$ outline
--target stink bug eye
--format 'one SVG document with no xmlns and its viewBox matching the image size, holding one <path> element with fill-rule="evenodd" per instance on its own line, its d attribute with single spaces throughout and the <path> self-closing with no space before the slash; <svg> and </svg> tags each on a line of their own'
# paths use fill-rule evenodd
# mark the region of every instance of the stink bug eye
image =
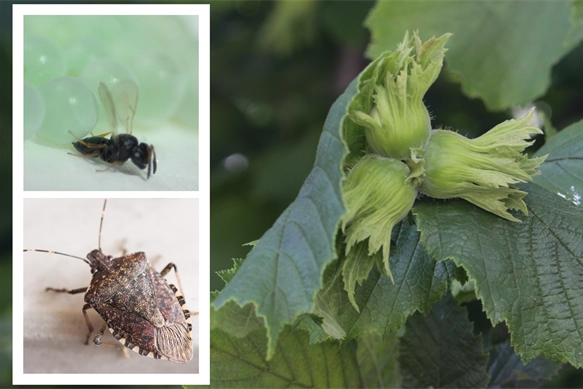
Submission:
<svg viewBox="0 0 583 389">
<path fill-rule="evenodd" d="M 149 210 L 153 204 L 160 204 L 160 200 L 149 200 L 149 207 L 131 207 L 134 220 L 123 219 L 111 214 L 138 200 L 125 200 L 118 199 L 108 202 L 90 201 L 92 210 L 84 209 L 83 214 L 93 214 L 91 218 L 75 214 L 76 207 L 69 207 L 72 221 L 78 219 L 66 232 L 65 242 L 78 239 L 75 229 L 92 230 L 84 245 L 88 248 L 80 252 L 71 252 L 63 245 L 39 247 L 28 239 L 31 249 L 25 249 L 27 264 L 34 263 L 34 267 L 41 268 L 47 263 L 58 258 L 68 261 L 66 265 L 58 267 L 60 271 L 49 274 L 42 270 L 45 279 L 35 288 L 40 297 L 66 305 L 72 300 L 80 303 L 75 308 L 77 325 L 81 321 L 81 336 L 68 336 L 66 341 L 78 343 L 113 344 L 119 342 L 125 347 L 160 364 L 156 359 L 185 364 L 196 355 L 193 345 L 192 316 L 196 315 L 187 308 L 180 277 L 188 267 L 181 264 L 194 259 L 178 255 L 154 264 L 149 261 L 156 255 L 151 254 L 151 240 L 157 241 L 161 234 L 158 215 L 150 219 Z M 51 213 L 51 207 L 36 206 L 35 209 L 44 209 L 45 216 L 37 214 L 37 218 L 54 219 L 63 214 L 61 210 Z M 68 277 L 69 269 L 83 268 L 85 276 L 74 280 Z M 141 231 L 137 238 L 130 239 L 125 245 L 126 252 L 120 247 L 124 237 L 136 230 Z M 177 200 L 178 204 L 172 204 L 174 209 L 184 209 L 184 204 L 191 200 Z M 60 229 L 45 230 L 46 234 L 57 234 Z M 25 202 L 52 201 L 56 200 L 29 199 Z M 114 209 L 106 209 L 112 204 L 120 203 Z M 60 200 L 74 204 L 78 200 Z M 82 303 L 77 296 L 65 296 L 66 293 L 82 297 Z M 137 356 L 131 359 L 151 360 Z M 103 320 L 99 319 L 92 311 L 96 311 Z M 188 286 L 190 277 L 183 279 Z M 108 332 L 112 333 L 113 337 L 103 335 Z M 143 232 L 140 226 L 148 226 Z M 161 252 L 162 259 L 167 253 Z M 176 200 L 163 200 L 171 203 Z M 71 328 L 68 322 L 64 327 Z M 48 287 L 47 293 L 41 291 Z M 80 226 L 88 223 L 87 228 Z M 191 256 L 193 251 L 186 250 Z M 183 241 L 189 237 L 183 235 Z"/>
</svg>

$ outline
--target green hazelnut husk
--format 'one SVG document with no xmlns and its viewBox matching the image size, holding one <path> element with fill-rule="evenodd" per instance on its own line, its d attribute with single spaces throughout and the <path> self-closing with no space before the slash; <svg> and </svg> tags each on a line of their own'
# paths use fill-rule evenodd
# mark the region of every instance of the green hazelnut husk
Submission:
<svg viewBox="0 0 583 389">
<path fill-rule="evenodd" d="M 346 237 L 346 253 L 348 254 L 357 243 L 368 239 L 368 254 L 373 255 L 381 249 L 384 263 L 384 272 L 392 277 L 389 266 L 389 258 L 391 235 L 393 227 L 406 216 L 412 207 L 417 195 L 417 190 L 413 183 L 405 181 L 410 173 L 409 167 L 400 161 L 373 154 L 368 154 L 359 160 L 356 164 L 348 173 L 343 183 L 343 196 L 347 211 L 341 222 L 341 227 Z"/>
<path fill-rule="evenodd" d="M 371 99 L 370 103 L 362 105 L 369 111 L 355 110 L 349 113 L 354 122 L 364 127 L 367 142 L 372 152 L 386 157 L 398 159 L 410 159 L 411 148 L 423 148 L 429 139 L 431 128 L 431 118 L 422 98 L 438 76 L 442 67 L 444 55 L 446 51 L 444 47 L 451 34 L 445 34 L 438 38 L 433 38 L 423 43 L 416 32 L 411 39 L 407 33 L 395 52 L 388 51 L 384 53 L 372 63 L 365 73 L 369 78 L 361 83 L 361 92 Z"/>
<path fill-rule="evenodd" d="M 542 134 L 540 129 L 528 125 L 532 117 L 533 111 L 520 120 L 508 120 L 498 125 L 479 138 L 469 139 L 455 132 L 446 130 L 433 130 L 424 153 L 424 178 L 419 188 L 420 192 L 435 198 L 445 199 L 452 198 L 462 198 L 481 208 L 511 221 L 521 222 L 511 214 L 507 210 L 521 210 L 526 216 L 528 213 L 526 205 L 522 199 L 527 193 L 511 185 L 531 181 L 533 176 L 540 174 L 538 168 L 547 156 L 532 159 L 522 153 L 531 143 L 531 134 Z"/>
<path fill-rule="evenodd" d="M 373 152 L 383 156 L 398 159 L 405 159 L 410 158 L 410 148 L 423 148 L 430 136 L 431 126 L 431 121 L 429 113 L 421 99 L 417 101 L 411 101 L 407 107 L 390 107 L 392 102 L 386 89 L 379 85 L 375 98 L 375 105 L 370 113 L 370 118 L 374 119 L 375 123 L 370 123 L 374 129 L 365 131 L 367 142 Z"/>
</svg>

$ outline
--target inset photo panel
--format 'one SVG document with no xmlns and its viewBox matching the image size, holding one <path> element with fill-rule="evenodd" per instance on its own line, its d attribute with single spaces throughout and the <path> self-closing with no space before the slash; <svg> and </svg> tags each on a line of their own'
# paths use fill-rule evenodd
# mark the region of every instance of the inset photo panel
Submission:
<svg viewBox="0 0 583 389">
<path fill-rule="evenodd" d="M 207 109 L 201 109 L 208 101 L 208 88 L 204 87 L 208 79 L 208 5 L 15 5 L 14 51 L 15 159 L 23 168 L 22 187 L 24 191 L 85 191 L 108 190 L 139 191 L 199 191 L 201 132 L 208 132 Z"/>
<path fill-rule="evenodd" d="M 208 329 L 201 330 L 201 321 L 208 320 L 208 309 L 203 300 L 208 300 L 208 289 L 202 290 L 202 266 L 199 254 L 199 198 L 180 199 L 92 198 L 88 199 L 24 198 L 23 203 L 22 268 L 14 268 L 15 276 L 14 294 L 22 297 L 22 303 L 14 306 L 14 316 L 21 318 L 22 326 L 15 324 L 14 337 L 22 336 L 22 343 L 15 341 L 15 348 L 22 344 L 22 350 L 15 350 L 15 367 L 22 365 L 22 373 L 15 371 L 15 383 L 88 384 L 128 384 L 128 374 L 132 375 L 131 382 L 137 384 L 198 384 L 202 360 L 208 360 L 208 351 L 200 347 L 200 338 L 208 338 Z"/>
</svg>

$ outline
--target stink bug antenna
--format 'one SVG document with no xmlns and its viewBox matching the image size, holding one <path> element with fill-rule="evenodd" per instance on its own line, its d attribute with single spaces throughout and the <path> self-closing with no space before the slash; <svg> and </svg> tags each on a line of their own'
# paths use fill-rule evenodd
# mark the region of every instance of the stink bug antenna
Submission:
<svg viewBox="0 0 583 389">
<path fill-rule="evenodd" d="M 107 199 L 105 199 L 102 211 L 100 225 L 98 237 L 98 249 L 101 253 L 101 248 L 100 244 L 101 240 L 101 235 L 103 220 L 107 202 Z"/>
<path fill-rule="evenodd" d="M 86 263 L 91 266 L 91 264 L 87 259 L 80 257 L 55 251 L 50 250 L 36 249 L 24 249 L 24 252 L 41 252 L 66 256 L 74 258 L 80 259 Z"/>
</svg>

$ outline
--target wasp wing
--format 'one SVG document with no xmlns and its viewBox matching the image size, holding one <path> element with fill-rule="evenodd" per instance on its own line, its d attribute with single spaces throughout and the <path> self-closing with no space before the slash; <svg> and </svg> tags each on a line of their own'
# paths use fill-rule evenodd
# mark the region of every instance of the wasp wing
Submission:
<svg viewBox="0 0 583 389">
<path fill-rule="evenodd" d="M 112 96 L 118 120 L 126 130 L 127 133 L 131 134 L 132 130 L 133 120 L 135 115 L 138 99 L 138 86 L 134 81 L 128 80 L 122 80 L 115 85 L 112 89 Z"/>
<path fill-rule="evenodd" d="M 106 85 L 102 82 L 100 82 L 98 89 L 99 94 L 104 107 L 108 123 L 113 135 L 117 135 L 117 118 L 116 111 L 113 100 L 112 96 Z"/>
</svg>

